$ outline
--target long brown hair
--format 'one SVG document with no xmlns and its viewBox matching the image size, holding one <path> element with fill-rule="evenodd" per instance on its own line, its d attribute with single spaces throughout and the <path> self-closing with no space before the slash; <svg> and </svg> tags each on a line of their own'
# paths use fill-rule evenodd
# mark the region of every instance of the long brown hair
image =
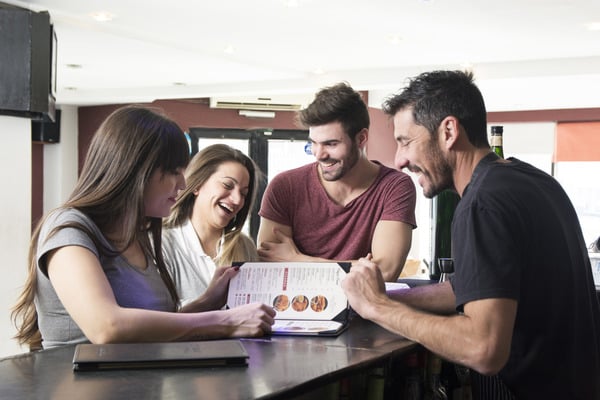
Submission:
<svg viewBox="0 0 600 400">
<path fill-rule="evenodd" d="M 69 198 L 61 208 L 74 208 L 89 216 L 103 233 L 118 231 L 120 239 L 116 250 L 108 248 L 83 225 L 72 223 L 54 228 L 49 236 L 66 227 L 72 227 L 82 230 L 92 238 L 100 254 L 111 257 L 117 255 L 135 241 L 139 241 L 145 254 L 153 257 L 162 278 L 176 305 L 178 300 L 175 286 L 165 266 L 161 250 L 161 239 L 162 219 L 145 217 L 144 204 L 144 189 L 152 173 L 158 169 L 167 173 L 186 166 L 189 160 L 189 147 L 184 134 L 175 122 L 155 110 L 139 106 L 126 106 L 115 111 L 102 123 L 92 140 L 79 178 Z M 37 287 L 37 251 L 40 229 L 44 222 L 45 217 L 35 229 L 30 243 L 28 276 L 23 290 L 10 315 L 17 329 L 16 338 L 20 344 L 35 344 L 40 338 L 34 301 Z"/>
<path fill-rule="evenodd" d="M 249 185 L 245 203 L 236 216 L 224 229 L 225 238 L 222 252 L 216 263 L 220 265 L 229 265 L 233 261 L 256 261 L 258 257 L 249 253 L 247 242 L 242 241 L 241 232 L 246 220 L 255 202 L 257 189 L 262 173 L 253 160 L 240 151 L 224 144 L 215 144 L 205 148 L 195 155 L 190 162 L 185 172 L 186 184 L 186 189 L 179 194 L 176 204 L 172 207 L 170 215 L 165 224 L 169 228 L 179 226 L 191 218 L 194 203 L 196 198 L 194 192 L 206 182 L 216 171 L 219 166 L 226 162 L 235 162 L 244 166 L 249 174 Z"/>
</svg>

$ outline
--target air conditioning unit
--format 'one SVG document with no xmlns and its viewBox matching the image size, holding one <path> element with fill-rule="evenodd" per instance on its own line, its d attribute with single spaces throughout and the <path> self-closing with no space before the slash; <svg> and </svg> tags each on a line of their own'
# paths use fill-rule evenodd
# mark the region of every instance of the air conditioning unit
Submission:
<svg viewBox="0 0 600 400">
<path fill-rule="evenodd" d="M 227 109 L 246 110 L 269 111 L 297 111 L 303 108 L 302 104 L 279 101 L 278 100 L 266 97 L 259 97 L 257 98 L 210 98 L 210 107 L 213 108 Z"/>
</svg>

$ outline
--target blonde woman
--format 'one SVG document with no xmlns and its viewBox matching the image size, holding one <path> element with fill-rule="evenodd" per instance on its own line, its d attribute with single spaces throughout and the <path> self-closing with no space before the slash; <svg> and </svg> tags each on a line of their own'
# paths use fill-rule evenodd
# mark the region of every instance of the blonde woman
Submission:
<svg viewBox="0 0 600 400">
<path fill-rule="evenodd" d="M 222 310 L 198 312 L 202 307 L 179 309 L 175 286 L 166 269 L 161 250 L 162 218 L 168 216 L 179 191 L 185 187 L 183 172 L 189 160 L 189 150 L 184 134 L 175 122 L 154 111 L 139 106 L 130 106 L 116 110 L 102 124 L 92 140 L 80 177 L 73 192 L 67 202 L 44 218 L 32 237 L 29 273 L 24 290 L 13 311 L 12 317 L 18 329 L 17 338 L 21 344 L 29 344 L 30 348 L 51 347 L 88 341 L 94 343 L 171 341 L 260 335 L 270 332 L 274 314 L 272 308 L 263 304 L 252 304 L 245 309 Z M 224 305 L 219 303 L 235 270 L 230 268 L 216 275 L 211 284 L 212 302 L 216 310 Z"/>
<path fill-rule="evenodd" d="M 205 293 L 218 266 L 229 266 L 235 261 L 258 261 L 258 257 L 255 242 L 241 231 L 255 200 L 260 171 L 253 161 L 240 151 L 224 144 L 215 144 L 207 147 L 193 157 L 185 172 L 187 187 L 180 194 L 163 231 L 163 250 L 169 272 L 173 278 L 182 304 L 186 305 L 195 300 L 209 307 L 215 306 L 204 300 L 206 296 L 213 297 L 210 291 Z"/>
</svg>

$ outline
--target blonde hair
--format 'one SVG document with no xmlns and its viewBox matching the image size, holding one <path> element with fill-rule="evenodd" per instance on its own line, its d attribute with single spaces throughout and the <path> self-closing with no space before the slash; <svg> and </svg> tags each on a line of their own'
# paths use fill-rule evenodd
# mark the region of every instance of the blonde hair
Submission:
<svg viewBox="0 0 600 400">
<path fill-rule="evenodd" d="M 249 174 L 249 185 L 245 203 L 236 216 L 224 229 L 224 240 L 223 247 L 219 256 L 215 262 L 219 265 L 230 265 L 234 261 L 258 261 L 255 243 L 251 239 L 242 233 L 242 229 L 248 216 L 254 205 L 259 181 L 262 177 L 262 173 L 253 160 L 240 151 L 224 144 L 215 144 L 205 148 L 195 155 L 190 162 L 185 172 L 186 184 L 186 189 L 180 193 L 177 201 L 171 209 L 171 213 L 164 225 L 169 228 L 180 226 L 191 218 L 195 198 L 194 191 L 205 183 L 216 171 L 219 166 L 226 162 L 235 162 L 244 166 Z"/>
</svg>

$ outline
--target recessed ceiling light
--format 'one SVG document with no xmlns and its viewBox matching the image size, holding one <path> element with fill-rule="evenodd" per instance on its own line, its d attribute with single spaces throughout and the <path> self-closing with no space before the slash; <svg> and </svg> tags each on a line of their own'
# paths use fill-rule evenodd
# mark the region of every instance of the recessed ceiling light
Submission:
<svg viewBox="0 0 600 400">
<path fill-rule="evenodd" d="M 472 71 L 473 69 L 473 65 L 472 63 L 467 61 L 460 64 L 461 68 L 466 71 Z"/>
<path fill-rule="evenodd" d="M 224 52 L 227 54 L 233 54 L 235 52 L 235 48 L 231 45 L 227 45 L 224 49 Z"/>
<path fill-rule="evenodd" d="M 587 29 L 591 31 L 600 31 L 600 22 L 594 22 L 586 24 Z"/>
<path fill-rule="evenodd" d="M 313 70 L 313 73 L 317 75 L 321 75 L 325 73 L 325 71 L 321 68 L 315 68 L 317 69 Z"/>
<path fill-rule="evenodd" d="M 393 35 L 389 35 L 387 39 L 389 43 L 393 45 L 397 45 L 402 41 L 402 37 L 400 35 L 394 34 Z"/>
<path fill-rule="evenodd" d="M 98 11 L 90 14 L 90 15 L 95 21 L 100 22 L 106 22 L 110 21 L 114 19 L 114 15 L 112 13 L 104 11 Z"/>
</svg>

